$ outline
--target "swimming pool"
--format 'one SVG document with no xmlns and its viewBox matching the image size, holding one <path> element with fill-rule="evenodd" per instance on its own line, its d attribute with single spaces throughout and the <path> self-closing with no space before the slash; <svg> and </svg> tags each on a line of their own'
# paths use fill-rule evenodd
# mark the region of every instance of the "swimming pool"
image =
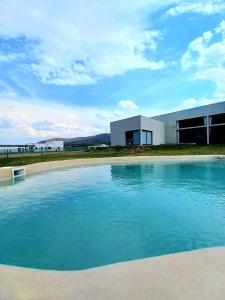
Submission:
<svg viewBox="0 0 225 300">
<path fill-rule="evenodd" d="M 47 269 L 62 270 L 79 270 L 124 261 L 214 246 L 225 246 L 225 162 L 220 160 L 193 162 L 161 162 L 133 164 L 86 166 L 67 169 L 61 169 L 32 176 L 13 185 L 0 187 L 0 263 L 18 266 Z"/>
</svg>

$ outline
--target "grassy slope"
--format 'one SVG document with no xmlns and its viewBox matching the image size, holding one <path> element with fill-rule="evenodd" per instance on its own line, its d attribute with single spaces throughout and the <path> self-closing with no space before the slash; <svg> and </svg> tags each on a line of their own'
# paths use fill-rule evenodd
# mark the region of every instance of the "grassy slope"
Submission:
<svg viewBox="0 0 225 300">
<path fill-rule="evenodd" d="M 159 155 L 201 155 L 216 154 L 225 155 L 225 145 L 180 145 L 170 146 L 167 145 L 163 146 L 155 146 L 143 148 L 119 148 L 115 149 L 111 148 L 107 149 L 100 149 L 87 152 L 71 152 L 49 153 L 43 153 L 41 157 L 41 153 L 33 154 L 27 154 L 25 155 L 21 154 L 8 156 L 10 157 L 6 159 L 5 155 L 0 155 L 0 167 L 6 166 L 10 166 L 23 165 L 41 162 L 47 161 L 64 160 L 68 159 L 85 158 L 108 157 L 124 156 L 135 155 L 150 155 L 154 156 Z"/>
</svg>

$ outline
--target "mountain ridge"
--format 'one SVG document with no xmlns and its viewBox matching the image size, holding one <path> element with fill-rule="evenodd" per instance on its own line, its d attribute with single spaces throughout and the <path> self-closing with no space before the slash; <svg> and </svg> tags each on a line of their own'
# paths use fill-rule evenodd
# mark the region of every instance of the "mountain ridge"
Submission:
<svg viewBox="0 0 225 300">
<path fill-rule="evenodd" d="M 63 140 L 65 146 L 80 145 L 84 145 L 103 144 L 109 144 L 110 142 L 110 134 L 108 133 L 104 133 L 100 134 L 91 136 L 80 137 L 70 138 L 58 138 L 60 137 L 44 140 L 40 141 L 40 143 L 45 142 L 52 141 Z"/>
</svg>

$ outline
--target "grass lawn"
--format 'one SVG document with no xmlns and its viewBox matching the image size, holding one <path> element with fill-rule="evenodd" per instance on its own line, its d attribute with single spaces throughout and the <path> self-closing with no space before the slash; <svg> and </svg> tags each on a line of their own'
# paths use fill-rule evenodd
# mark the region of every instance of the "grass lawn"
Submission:
<svg viewBox="0 0 225 300">
<path fill-rule="evenodd" d="M 86 158 L 109 157 L 114 157 L 136 155 L 156 156 L 165 155 L 211 155 L 216 154 L 221 155 L 225 155 L 225 145 L 163 145 L 159 146 L 144 147 L 130 148 L 115 148 L 99 149 L 88 151 L 73 151 L 50 153 L 51 152 L 39 154 L 41 153 L 13 154 L 9 154 L 8 158 L 4 155 L 0 155 L 0 167 L 9 166 L 16 166 L 29 164 L 48 161 L 64 160 L 69 159 Z"/>
</svg>

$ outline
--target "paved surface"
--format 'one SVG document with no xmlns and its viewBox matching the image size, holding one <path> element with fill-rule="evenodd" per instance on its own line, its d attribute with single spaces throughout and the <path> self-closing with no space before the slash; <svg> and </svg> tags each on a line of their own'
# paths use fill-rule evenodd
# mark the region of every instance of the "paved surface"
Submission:
<svg viewBox="0 0 225 300">
<path fill-rule="evenodd" d="M 225 248 L 212 248 L 202 250 L 158 257 L 116 264 L 83 271 L 72 271 L 68 272 L 52 271 L 46 271 L 5 266 L 0 266 L 0 299 L 3 300 L 63 300 L 71 299 L 78 300 L 149 300 L 153 299 L 162 300 L 166 299 L 173 300 L 179 299 L 186 300 L 225 300 Z"/>
</svg>

